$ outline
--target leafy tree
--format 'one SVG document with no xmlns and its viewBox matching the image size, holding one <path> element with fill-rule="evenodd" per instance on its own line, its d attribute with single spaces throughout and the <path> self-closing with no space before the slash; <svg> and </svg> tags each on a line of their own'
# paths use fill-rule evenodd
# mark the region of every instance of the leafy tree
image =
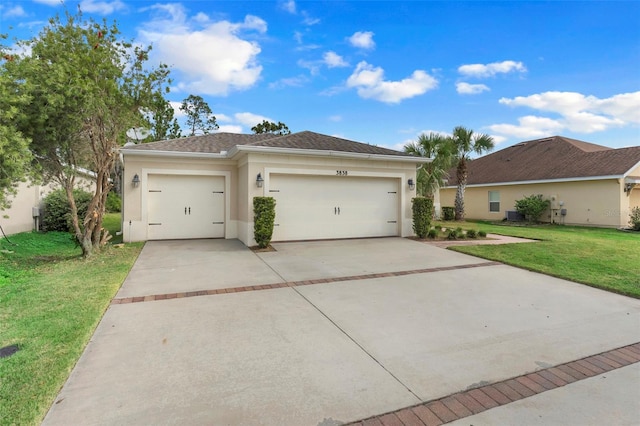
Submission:
<svg viewBox="0 0 640 426">
<path fill-rule="evenodd" d="M 538 221 L 540 217 L 550 206 L 550 200 L 543 199 L 543 195 L 541 194 L 526 196 L 522 199 L 515 201 L 515 207 L 516 211 L 525 217 L 530 222 L 534 222 Z"/>
<path fill-rule="evenodd" d="M 467 166 L 471 153 L 481 154 L 491 150 L 494 146 L 493 138 L 489 135 L 473 133 L 475 131 L 459 126 L 454 129 L 452 137 L 453 149 L 457 164 L 456 168 L 457 186 L 455 202 L 455 220 L 464 220 L 465 213 L 464 210 L 464 194 L 467 182 L 467 177 L 468 173 Z"/>
<path fill-rule="evenodd" d="M 57 182 L 65 190 L 71 211 L 72 230 L 85 256 L 89 256 L 111 238 L 102 226 L 107 195 L 113 185 L 109 178 L 118 157 L 117 151 L 126 129 L 142 121 L 141 110 L 151 104 L 153 97 L 168 81 L 169 69 L 164 65 L 149 69 L 145 67 L 150 48 L 138 47 L 120 39 L 117 25 L 83 19 L 81 12 L 74 16 L 67 13 L 65 23 L 56 15 L 34 39 L 16 42 L 28 53 L 4 64 L 20 94 L 29 97 L 30 103 L 23 109 L 24 115 L 17 123 L 20 131 L 31 140 L 31 149 L 47 177 Z M 78 218 L 78 208 L 73 192 L 77 175 L 83 167 L 94 172 L 96 187 L 84 217 Z"/>
<path fill-rule="evenodd" d="M 427 197 L 433 197 L 434 192 L 444 185 L 444 182 L 448 175 L 447 171 L 451 168 L 455 161 L 452 141 L 450 137 L 432 132 L 427 135 L 422 133 L 417 141 L 409 143 L 404 146 L 404 151 L 413 155 L 421 157 L 432 158 L 432 162 L 424 164 L 417 172 L 417 194 Z"/>
<path fill-rule="evenodd" d="M 151 104 L 146 111 L 148 116 L 148 123 L 151 129 L 151 134 L 147 140 L 155 141 L 178 138 L 182 136 L 180 126 L 175 116 L 175 112 L 169 101 L 164 98 L 162 92 L 158 91 L 153 96 Z"/>
<path fill-rule="evenodd" d="M 183 100 L 180 109 L 187 115 L 187 125 L 190 130 L 189 136 L 195 136 L 197 131 L 200 131 L 204 134 L 209 134 L 210 132 L 219 128 L 214 115 L 207 102 L 202 97 L 195 95 L 190 95 L 185 99 Z"/>
<path fill-rule="evenodd" d="M 10 196 L 16 193 L 17 183 L 25 180 L 31 173 L 32 169 L 31 165 L 32 155 L 29 149 L 29 141 L 17 128 L 15 124 L 22 110 L 28 103 L 28 96 L 19 94 L 15 89 L 15 85 L 7 75 L 5 67 L 0 69 L 0 210 L 10 207 Z M 3 53 L 2 56 L 8 58 L 4 60 L 12 60 L 11 56 Z"/>
<path fill-rule="evenodd" d="M 265 120 L 263 122 L 258 124 L 250 129 L 256 134 L 262 134 L 269 133 L 279 135 L 287 135 L 291 133 L 289 129 L 285 124 L 281 122 L 275 123 Z"/>
</svg>

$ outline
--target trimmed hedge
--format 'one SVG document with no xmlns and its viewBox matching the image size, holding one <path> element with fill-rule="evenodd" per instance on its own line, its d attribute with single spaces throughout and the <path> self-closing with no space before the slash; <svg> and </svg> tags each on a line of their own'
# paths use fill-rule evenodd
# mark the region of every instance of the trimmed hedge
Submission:
<svg viewBox="0 0 640 426">
<path fill-rule="evenodd" d="M 442 217 L 444 221 L 453 221 L 455 218 L 455 207 L 451 207 L 447 206 L 446 207 L 442 207 Z"/>
<path fill-rule="evenodd" d="M 254 197 L 253 201 L 254 211 L 254 238 L 259 248 L 266 248 L 270 243 L 273 233 L 275 217 L 275 207 L 276 203 L 274 197 Z"/>
<path fill-rule="evenodd" d="M 634 231 L 640 231 L 640 207 L 633 207 L 630 214 L 630 219 L 629 223 L 631 227 Z"/>
<path fill-rule="evenodd" d="M 433 204 L 433 200 L 429 198 L 418 197 L 412 199 L 413 225 L 413 229 L 417 236 L 422 239 L 426 238 L 429 232 L 434 210 Z"/>
</svg>

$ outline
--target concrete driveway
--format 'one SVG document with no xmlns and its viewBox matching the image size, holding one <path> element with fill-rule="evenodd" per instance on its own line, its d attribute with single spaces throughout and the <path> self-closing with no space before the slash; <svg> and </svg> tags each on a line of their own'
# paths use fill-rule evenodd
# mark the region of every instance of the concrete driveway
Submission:
<svg viewBox="0 0 640 426">
<path fill-rule="evenodd" d="M 275 252 L 254 253 L 236 241 L 215 240 L 148 242 L 45 419 L 44 425 L 95 424 L 335 425 L 401 410 L 370 422 L 404 420 L 404 424 L 426 424 L 429 413 L 437 415 L 432 425 L 465 417 L 448 418 L 436 405 L 402 409 L 490 384 L 499 384 L 538 370 L 542 374 L 559 365 L 640 342 L 640 301 L 600 290 L 468 256 L 407 239 L 375 239 L 274 244 Z M 602 404 L 621 413 L 616 424 L 634 423 L 640 413 L 639 370 L 635 364 L 607 374 L 618 377 L 613 386 L 624 389 L 629 398 L 589 400 L 589 386 L 603 387 L 594 377 L 478 414 L 474 424 L 492 423 L 491 413 L 523 423 L 539 423 L 538 411 L 522 409 L 509 417 L 510 410 L 535 399 L 557 391 L 583 396 L 576 403 L 592 407 Z M 640 360 L 640 345 L 614 353 Z M 608 417 L 591 417 L 594 425 Z M 465 425 L 475 416 L 458 420 Z"/>
</svg>

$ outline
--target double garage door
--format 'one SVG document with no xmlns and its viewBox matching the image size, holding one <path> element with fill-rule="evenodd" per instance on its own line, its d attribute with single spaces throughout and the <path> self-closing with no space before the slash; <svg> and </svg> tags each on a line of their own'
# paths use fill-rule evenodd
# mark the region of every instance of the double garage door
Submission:
<svg viewBox="0 0 640 426">
<path fill-rule="evenodd" d="M 148 213 L 148 239 L 152 240 L 167 239 L 219 238 L 225 237 L 225 182 L 223 176 L 198 176 L 149 174 L 148 179 L 147 209 Z"/>
<path fill-rule="evenodd" d="M 276 198 L 276 214 L 273 241 L 317 239 L 346 238 L 390 236 L 398 235 L 399 189 L 399 179 L 341 176 L 325 176 L 273 174 L 270 177 L 270 187 L 267 195 Z"/>
<path fill-rule="evenodd" d="M 269 191 L 265 194 L 276 199 L 276 214 L 273 241 L 391 236 L 398 236 L 399 192 L 399 179 L 361 177 L 271 174 Z M 148 240 L 207 238 L 225 238 L 225 178 L 221 176 L 202 176 L 149 174 L 148 179 L 147 208 L 148 216 Z"/>
</svg>

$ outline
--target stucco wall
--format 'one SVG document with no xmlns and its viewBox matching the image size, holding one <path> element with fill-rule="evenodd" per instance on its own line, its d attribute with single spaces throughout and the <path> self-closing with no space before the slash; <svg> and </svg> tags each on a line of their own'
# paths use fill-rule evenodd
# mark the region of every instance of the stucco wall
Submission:
<svg viewBox="0 0 640 426">
<path fill-rule="evenodd" d="M 350 176 L 388 177 L 398 179 L 402 189 L 400 196 L 401 201 L 399 231 L 402 236 L 413 235 L 411 215 L 411 198 L 415 196 L 415 191 L 410 191 L 405 183 L 410 178 L 415 179 L 415 164 L 406 162 L 380 161 L 327 157 L 247 153 L 240 155 L 233 160 L 209 158 L 184 158 L 146 157 L 135 155 L 125 155 L 125 163 L 123 193 L 124 197 L 123 222 L 124 241 L 141 241 L 147 239 L 145 184 L 149 174 L 175 173 L 198 174 L 226 173 L 230 178 L 230 216 L 226 223 L 226 238 L 237 238 L 249 245 L 254 245 L 253 232 L 253 197 L 268 195 L 270 175 L 274 173 L 334 175 L 337 170 L 347 170 Z M 264 182 L 263 188 L 258 188 L 255 182 L 259 172 L 263 176 Z M 141 181 L 139 187 L 133 187 L 131 181 L 136 173 Z"/>
<path fill-rule="evenodd" d="M 215 160 L 203 158 L 177 158 L 155 157 L 126 156 L 123 179 L 123 241 L 142 241 L 147 240 L 146 200 L 148 177 L 151 174 L 215 175 L 229 176 L 228 182 L 229 188 L 227 192 L 229 213 L 226 219 L 226 229 L 229 234 L 227 238 L 237 238 L 236 227 L 238 213 L 236 196 L 237 192 L 237 169 L 235 161 L 225 160 Z M 132 184 L 133 178 L 137 174 L 141 182 L 136 188 Z"/>
<path fill-rule="evenodd" d="M 23 232 L 28 232 L 36 229 L 36 221 L 33 216 L 33 208 L 40 208 L 43 199 L 60 185 L 54 183 L 50 183 L 45 185 L 25 183 L 19 183 L 16 196 L 10 197 L 11 205 L 10 209 L 0 210 L 0 224 L 7 235 Z M 78 177 L 76 180 L 76 187 L 90 192 L 95 191 L 95 181 L 86 178 Z"/>
<path fill-rule="evenodd" d="M 339 170 L 348 172 L 348 176 L 386 177 L 398 179 L 400 183 L 400 194 L 399 231 L 401 236 L 407 236 L 414 235 L 412 227 L 411 198 L 415 197 L 415 190 L 411 191 L 408 189 L 407 182 L 409 178 L 416 179 L 416 167 L 414 163 L 352 159 L 337 157 L 327 157 L 263 154 L 251 153 L 239 162 L 247 165 L 247 173 L 249 209 L 246 214 L 249 219 L 245 224 L 242 219 L 238 226 L 245 227 L 248 238 L 245 243 L 249 245 L 255 244 L 253 237 L 253 221 L 252 200 L 254 196 L 268 196 L 271 174 L 306 174 L 332 176 Z M 263 176 L 264 184 L 262 188 L 257 188 L 255 182 L 258 172 Z M 244 234 L 240 230 L 238 234 Z"/>
<path fill-rule="evenodd" d="M 626 197 L 623 193 L 623 187 L 618 179 L 607 179 L 609 180 L 566 182 L 539 184 L 528 184 L 474 187 L 467 187 L 465 194 L 465 215 L 467 219 L 502 220 L 506 215 L 506 211 L 515 209 L 515 201 L 529 195 L 536 194 L 542 194 L 545 198 L 550 199 L 552 195 L 557 197 L 558 202 L 563 202 L 562 206 L 552 212 L 548 211 L 541 216 L 542 221 L 570 224 L 593 226 L 618 227 L 623 226 L 628 222 L 628 214 L 629 210 Z M 455 188 L 443 188 L 440 193 L 442 206 L 454 206 L 455 194 Z M 489 212 L 489 205 L 488 196 L 489 191 L 500 191 L 500 212 Z M 561 216 L 559 209 L 566 209 L 567 213 L 565 217 Z"/>
</svg>

